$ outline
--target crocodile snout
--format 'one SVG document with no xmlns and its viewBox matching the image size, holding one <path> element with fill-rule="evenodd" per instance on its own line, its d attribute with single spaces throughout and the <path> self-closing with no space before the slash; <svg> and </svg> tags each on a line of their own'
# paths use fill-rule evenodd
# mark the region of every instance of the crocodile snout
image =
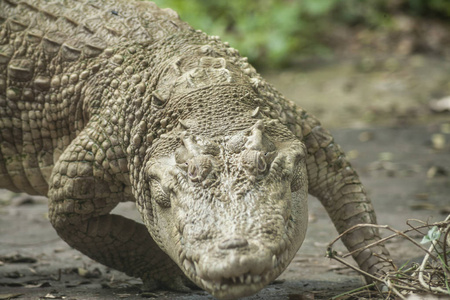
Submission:
<svg viewBox="0 0 450 300">
<path fill-rule="evenodd" d="M 221 242 L 220 243 L 218 246 L 219 248 L 224 250 L 228 249 L 232 249 L 241 248 L 248 246 L 248 242 L 245 238 L 239 237 L 235 237 L 227 239 L 226 239 Z"/>
</svg>

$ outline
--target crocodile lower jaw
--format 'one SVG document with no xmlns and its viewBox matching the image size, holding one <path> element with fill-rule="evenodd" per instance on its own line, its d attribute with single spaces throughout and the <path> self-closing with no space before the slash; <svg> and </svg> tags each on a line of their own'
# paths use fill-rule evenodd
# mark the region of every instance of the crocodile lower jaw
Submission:
<svg viewBox="0 0 450 300">
<path fill-rule="evenodd" d="M 183 261 L 183 266 L 188 273 L 190 278 L 204 289 L 210 293 L 215 297 L 221 299 L 234 299 L 247 296 L 254 294 L 263 288 L 276 278 L 285 268 L 288 264 L 290 260 L 289 254 L 287 248 L 283 252 L 278 255 L 272 255 L 271 268 L 265 268 L 260 274 L 250 271 L 244 273 L 225 276 L 220 278 L 209 278 L 202 273 L 206 273 L 201 271 L 197 261 L 186 257 Z"/>
</svg>

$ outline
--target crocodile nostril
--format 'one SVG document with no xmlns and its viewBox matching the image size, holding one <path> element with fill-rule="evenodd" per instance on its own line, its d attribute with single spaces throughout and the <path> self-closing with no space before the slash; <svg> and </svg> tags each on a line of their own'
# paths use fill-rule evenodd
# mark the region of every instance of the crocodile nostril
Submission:
<svg viewBox="0 0 450 300">
<path fill-rule="evenodd" d="M 241 238 L 237 237 L 235 238 L 231 238 L 224 240 L 219 244 L 219 248 L 222 249 L 229 249 L 240 248 L 244 247 L 248 245 L 248 241 L 244 238 Z"/>
</svg>

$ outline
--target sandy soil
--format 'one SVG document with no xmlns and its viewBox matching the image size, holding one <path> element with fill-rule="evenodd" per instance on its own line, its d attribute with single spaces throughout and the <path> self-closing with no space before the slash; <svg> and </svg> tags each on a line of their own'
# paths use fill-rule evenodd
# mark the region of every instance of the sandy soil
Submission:
<svg viewBox="0 0 450 300">
<path fill-rule="evenodd" d="M 280 90 L 287 98 L 292 100 L 318 117 L 321 122 L 329 128 L 358 128 L 375 125 L 386 126 L 405 126 L 417 124 L 428 124 L 437 120 L 448 121 L 450 117 L 446 114 L 430 114 L 430 109 L 435 101 L 450 95 L 450 61 L 442 58 L 418 55 L 404 57 L 388 56 L 389 57 L 365 56 L 349 59 L 335 59 L 316 61 L 306 61 L 290 69 L 279 71 L 267 71 L 263 73 L 264 78 Z"/>
<path fill-rule="evenodd" d="M 430 222 L 442 220 L 450 213 L 450 117 L 449 113 L 431 114 L 428 108 L 429 101 L 445 96 L 450 86 L 438 85 L 435 80 L 439 79 L 442 84 L 448 69 L 445 64 L 439 67 L 435 59 L 430 59 L 436 70 L 429 69 L 426 76 L 424 69 L 405 70 L 401 63 L 395 71 L 376 68 L 370 72 L 358 70 L 358 63 L 328 65 L 301 70 L 291 70 L 278 75 L 265 75 L 288 96 L 317 115 L 331 128 L 336 140 L 347 152 L 354 166 L 359 172 L 373 201 L 380 224 L 387 224 L 398 229 L 407 229 L 406 219 L 418 219 Z M 144 297 L 163 299 L 213 299 L 203 291 L 195 291 L 191 294 L 179 294 L 163 291 L 152 294 L 139 294 L 140 281 L 101 266 L 67 246 L 57 235 L 47 220 L 46 198 L 12 194 L 7 191 L 0 191 L 0 299 L 16 298 L 21 299 L 140 299 Z M 307 238 L 293 262 L 278 280 L 250 299 L 326 299 L 362 285 L 362 278 L 354 272 L 324 257 L 327 244 L 338 235 L 317 199 L 310 199 L 310 221 Z M 395 239 L 387 244 L 397 264 L 408 260 L 419 260 L 421 252 L 402 240 Z M 122 204 L 116 212 L 135 218 L 139 218 L 132 204 Z M 421 68 L 430 68 L 425 62 Z M 337 250 L 344 250 L 340 245 Z"/>
</svg>

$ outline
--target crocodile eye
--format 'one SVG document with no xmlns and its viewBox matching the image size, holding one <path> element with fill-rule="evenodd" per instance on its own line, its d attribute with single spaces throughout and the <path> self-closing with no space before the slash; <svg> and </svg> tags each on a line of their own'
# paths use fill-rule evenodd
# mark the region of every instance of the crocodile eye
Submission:
<svg viewBox="0 0 450 300">
<path fill-rule="evenodd" d="M 267 165 L 265 160 L 261 153 L 257 153 L 256 158 L 256 162 L 257 168 L 259 173 L 263 173 L 266 169 Z"/>
<path fill-rule="evenodd" d="M 199 173 L 200 173 L 197 166 L 195 165 L 188 165 L 188 174 L 190 179 L 194 182 L 198 182 L 200 178 L 199 177 Z"/>
<path fill-rule="evenodd" d="M 273 161 L 277 155 L 278 153 L 275 151 L 272 151 L 264 153 L 264 161 L 265 161 L 267 166 L 270 166 Z"/>
<path fill-rule="evenodd" d="M 211 171 L 212 167 L 212 165 L 211 160 L 207 157 L 203 156 L 199 156 L 189 160 L 188 165 L 187 171 L 189 179 L 193 182 L 200 182 L 206 179 L 206 178 Z"/>
<path fill-rule="evenodd" d="M 267 169 L 268 164 L 266 159 L 266 155 L 259 151 L 253 150 L 246 150 L 243 154 L 241 160 L 242 164 L 248 171 L 249 172 L 254 175 L 258 175 L 264 173 Z"/>
</svg>

